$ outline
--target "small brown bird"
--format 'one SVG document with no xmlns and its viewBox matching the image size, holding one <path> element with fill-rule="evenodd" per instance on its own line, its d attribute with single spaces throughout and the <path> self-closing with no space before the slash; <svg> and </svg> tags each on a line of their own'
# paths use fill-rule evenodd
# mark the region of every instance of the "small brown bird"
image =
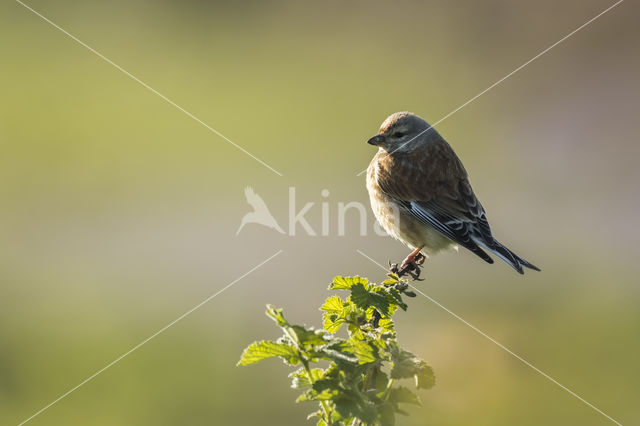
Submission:
<svg viewBox="0 0 640 426">
<path fill-rule="evenodd" d="M 369 144 L 380 147 L 367 169 L 367 186 L 373 211 L 377 219 L 386 232 L 414 250 L 403 262 L 403 266 L 410 266 L 419 272 L 418 264 L 427 256 L 456 244 L 463 246 L 490 264 L 494 261 L 483 249 L 487 250 L 501 258 L 522 275 L 524 267 L 539 271 L 540 269 L 517 255 L 493 238 L 484 209 L 476 197 L 469 182 L 467 172 L 449 144 L 423 119 L 409 112 L 398 112 L 390 116 L 383 122 L 377 135 L 368 140 Z"/>
</svg>

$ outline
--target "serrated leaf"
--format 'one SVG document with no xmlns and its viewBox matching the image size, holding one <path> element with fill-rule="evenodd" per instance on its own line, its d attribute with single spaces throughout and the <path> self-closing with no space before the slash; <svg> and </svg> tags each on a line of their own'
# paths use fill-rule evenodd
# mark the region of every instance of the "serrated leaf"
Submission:
<svg viewBox="0 0 640 426">
<path fill-rule="evenodd" d="M 323 316 L 323 328 L 330 333 L 336 333 L 345 320 L 341 316 L 344 309 L 344 304 L 342 299 L 336 296 L 332 296 L 327 299 L 320 309 L 324 311 Z"/>
<path fill-rule="evenodd" d="M 321 418 L 323 414 L 324 413 L 320 410 L 310 413 L 307 417 L 307 420 L 309 420 L 315 417 L 320 418 Z M 322 421 L 323 420 L 319 420 L 319 422 Z M 325 424 L 326 426 L 326 423 Z"/>
<path fill-rule="evenodd" d="M 392 348 L 391 355 L 392 366 L 391 373 L 391 378 L 407 378 L 414 377 L 416 382 L 416 387 L 419 389 L 427 389 L 433 387 L 435 383 L 435 376 L 433 370 L 427 363 L 410 352 L 400 349 L 397 345 Z"/>
<path fill-rule="evenodd" d="M 300 389 L 311 386 L 311 382 L 309 379 L 307 372 L 304 368 L 300 368 L 294 372 L 289 374 L 289 377 L 292 378 L 292 383 L 291 387 L 296 389 Z M 325 370 L 318 368 L 310 369 L 312 377 L 311 376 L 312 381 L 316 381 L 322 378 Z"/>
<path fill-rule="evenodd" d="M 375 377 L 375 387 L 379 394 L 380 394 L 385 391 L 386 387 L 387 387 L 389 378 L 385 372 L 381 370 L 378 370 Z"/>
<path fill-rule="evenodd" d="M 381 426 L 395 426 L 395 412 L 393 405 L 389 403 L 384 403 L 378 409 L 379 413 L 378 417 L 379 417 L 378 421 Z"/>
<path fill-rule="evenodd" d="M 366 424 L 374 423 L 377 416 L 377 409 L 376 404 L 371 401 L 366 400 L 362 398 L 362 394 L 347 389 L 342 391 L 338 397 L 333 399 L 337 411 L 344 417 L 356 417 Z"/>
<path fill-rule="evenodd" d="M 311 390 L 307 390 L 296 398 L 295 402 L 302 402 L 313 401 L 313 394 Z"/>
<path fill-rule="evenodd" d="M 336 362 L 345 362 L 354 364 L 358 364 L 360 359 L 352 353 L 331 347 L 327 347 L 323 348 L 318 353 L 324 356 L 322 357 Z"/>
<path fill-rule="evenodd" d="M 340 318 L 339 316 L 335 314 L 325 313 L 323 317 L 323 328 L 329 333 L 337 333 L 341 326 L 344 322 L 344 319 Z"/>
<path fill-rule="evenodd" d="M 403 303 L 400 294 L 397 290 L 393 289 L 389 289 L 382 287 L 376 287 L 371 290 L 372 293 L 378 294 L 386 298 L 389 305 L 388 312 L 388 316 L 392 316 L 399 307 L 403 308 L 404 311 L 407 305 Z M 392 293 L 393 290 L 398 295 L 397 299 Z"/>
<path fill-rule="evenodd" d="M 424 361 L 417 357 L 413 354 L 400 348 L 396 344 L 391 347 L 391 363 L 392 361 L 391 377 L 395 379 L 408 378 L 414 377 L 421 369 L 422 365 L 427 365 Z"/>
<path fill-rule="evenodd" d="M 368 280 L 364 278 L 358 276 L 352 277 L 348 277 L 336 276 L 333 280 L 329 287 L 331 289 L 343 289 L 347 290 L 351 288 L 354 284 L 361 284 L 366 287 L 368 284 Z"/>
<path fill-rule="evenodd" d="M 391 332 L 394 330 L 394 323 L 392 319 L 390 318 L 381 318 L 378 323 L 378 327 L 382 330 L 384 335 L 385 334 Z M 384 340 L 380 341 L 375 342 L 380 344 L 380 346 L 386 346 Z"/>
<path fill-rule="evenodd" d="M 394 288 L 390 288 L 386 290 L 389 295 L 395 300 L 395 303 L 397 303 L 399 307 L 405 311 L 407 310 L 408 306 L 407 304 L 403 302 L 401 292 Z"/>
<path fill-rule="evenodd" d="M 324 337 L 324 330 L 315 330 L 312 328 L 306 328 L 302 326 L 297 325 L 289 326 L 293 331 L 298 339 L 298 343 L 303 346 L 307 346 L 322 345 L 327 343 Z"/>
<path fill-rule="evenodd" d="M 382 315 L 387 316 L 389 315 L 389 301 L 386 296 L 378 293 L 368 291 L 363 285 L 358 283 L 353 285 L 351 288 L 351 294 L 350 298 L 357 307 L 367 310 L 370 307 L 375 307 Z"/>
<path fill-rule="evenodd" d="M 334 377 L 326 377 L 318 380 L 313 383 L 311 388 L 298 397 L 296 401 L 300 402 L 316 400 L 331 400 L 341 393 L 339 380 Z"/>
<path fill-rule="evenodd" d="M 314 391 L 319 392 L 323 392 L 328 390 L 332 393 L 340 390 L 340 382 L 338 378 L 334 377 L 323 378 L 318 380 L 313 383 L 312 387 Z"/>
<path fill-rule="evenodd" d="M 351 339 L 348 342 L 340 339 L 324 348 L 322 348 L 318 351 L 326 358 L 336 361 L 343 361 L 360 365 L 374 362 L 378 360 L 378 353 L 376 348 L 368 342 L 359 341 Z"/>
<path fill-rule="evenodd" d="M 260 341 L 253 343 L 246 348 L 243 353 L 240 360 L 237 365 L 249 365 L 268 358 L 279 356 L 285 359 L 290 364 L 295 364 L 300 361 L 296 349 L 291 345 L 269 341 Z"/>
<path fill-rule="evenodd" d="M 364 364 L 374 362 L 378 359 L 376 355 L 376 349 L 372 345 L 367 342 L 357 342 L 351 344 L 351 348 L 346 349 L 351 352 L 359 359 L 359 363 Z"/>
<path fill-rule="evenodd" d="M 326 312 L 330 312 L 334 313 L 341 314 L 343 309 L 343 301 L 340 297 L 332 296 L 327 299 L 320 309 Z"/>
<path fill-rule="evenodd" d="M 432 368 L 425 363 L 421 367 L 420 371 L 415 375 L 416 385 L 417 389 L 430 389 L 435 385 L 436 381 L 435 374 Z"/>
<path fill-rule="evenodd" d="M 350 337 L 356 339 L 360 340 L 364 338 L 365 335 L 361 328 L 357 325 L 349 322 L 348 326 L 348 330 Z"/>
<path fill-rule="evenodd" d="M 284 327 L 289 325 L 289 324 L 284 317 L 282 308 L 276 308 L 271 305 L 267 305 L 267 309 L 266 314 L 276 322 L 280 327 Z"/>
<path fill-rule="evenodd" d="M 422 404 L 418 396 L 409 389 L 403 386 L 399 386 L 390 390 L 389 395 L 389 401 L 396 404 L 399 403 L 406 403 L 416 405 L 422 405 Z"/>
</svg>

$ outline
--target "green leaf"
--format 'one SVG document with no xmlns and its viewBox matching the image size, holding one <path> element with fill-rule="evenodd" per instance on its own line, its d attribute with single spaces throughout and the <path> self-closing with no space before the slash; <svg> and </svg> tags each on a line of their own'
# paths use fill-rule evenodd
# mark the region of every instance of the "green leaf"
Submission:
<svg viewBox="0 0 640 426">
<path fill-rule="evenodd" d="M 427 389 L 433 387 L 435 383 L 435 376 L 431 367 L 423 360 L 411 353 L 400 348 L 396 343 L 391 349 L 391 359 L 392 363 L 391 378 L 407 378 L 414 377 L 416 382 L 417 389 Z"/>
<path fill-rule="evenodd" d="M 423 362 L 423 364 L 418 372 L 415 376 L 416 384 L 417 389 L 428 389 L 432 388 L 435 384 L 436 380 L 434 372 L 432 368 Z"/>
<path fill-rule="evenodd" d="M 357 342 L 351 344 L 351 348 L 346 349 L 351 352 L 358 357 L 360 364 L 370 363 L 378 360 L 377 354 L 377 350 L 372 345 L 367 342 Z"/>
<path fill-rule="evenodd" d="M 394 314 L 398 307 L 406 306 L 400 298 L 400 302 L 395 298 L 391 292 L 391 290 L 395 291 L 399 294 L 398 290 L 391 289 L 385 289 L 387 288 L 377 286 L 372 289 L 371 292 L 379 295 L 386 298 L 389 305 L 388 316 L 392 316 Z"/>
<path fill-rule="evenodd" d="M 340 318 L 338 315 L 334 314 L 325 313 L 323 317 L 323 328 L 329 333 L 337 333 L 340 328 L 344 322 L 344 319 Z"/>
<path fill-rule="evenodd" d="M 390 403 L 387 402 L 380 405 L 378 409 L 379 413 L 379 417 L 378 421 L 381 426 L 395 426 L 395 407 Z"/>
<path fill-rule="evenodd" d="M 359 360 L 357 356 L 350 352 L 344 350 L 338 346 L 332 345 L 331 347 L 327 347 L 319 349 L 319 354 L 324 358 L 330 360 L 340 363 L 347 363 L 358 364 Z"/>
<path fill-rule="evenodd" d="M 371 363 L 378 360 L 378 350 L 374 345 L 368 342 L 351 340 L 347 341 L 340 339 L 323 348 L 318 348 L 318 353 L 320 357 L 340 363 L 345 363 L 358 364 L 358 365 Z M 344 365 L 340 368 L 345 369 Z"/>
<path fill-rule="evenodd" d="M 328 298 L 322 306 L 321 310 L 332 313 L 341 314 L 343 309 L 343 302 L 341 298 L 336 296 L 333 296 Z"/>
<path fill-rule="evenodd" d="M 410 378 L 415 376 L 420 371 L 422 360 L 410 352 L 402 349 L 396 343 L 391 348 L 391 363 L 392 361 L 391 377 L 395 379 Z"/>
<path fill-rule="evenodd" d="M 406 387 L 402 386 L 390 389 L 389 397 L 389 401 L 395 404 L 400 403 L 406 403 L 416 405 L 422 405 L 419 397 Z"/>
<path fill-rule="evenodd" d="M 329 289 L 343 289 L 347 290 L 351 288 L 354 284 L 361 284 L 366 287 L 368 283 L 367 279 L 358 276 L 352 277 L 348 277 L 336 276 L 331 284 L 330 283 Z"/>
<path fill-rule="evenodd" d="M 384 335 L 394 331 L 394 323 L 392 319 L 390 318 L 383 318 L 379 320 L 378 324 L 379 328 L 383 331 L 381 338 L 376 341 L 381 347 L 385 347 Z"/>
<path fill-rule="evenodd" d="M 315 392 L 322 393 L 330 394 L 332 395 L 337 394 L 340 390 L 340 382 L 336 377 L 326 378 L 320 379 L 314 382 L 312 387 Z"/>
<path fill-rule="evenodd" d="M 387 375 L 384 371 L 380 370 L 378 370 L 375 377 L 375 387 L 379 394 L 385 391 L 388 384 L 389 379 Z"/>
<path fill-rule="evenodd" d="M 320 410 L 310 413 L 307 417 L 307 420 L 309 420 L 315 417 L 319 418 L 320 419 L 318 424 L 320 424 L 320 420 L 321 422 L 322 420 L 323 413 L 322 410 Z M 326 423 L 323 424 L 326 426 Z"/>
<path fill-rule="evenodd" d="M 381 283 L 381 285 L 385 286 L 389 286 L 397 284 L 399 282 L 398 280 L 393 278 L 389 278 Z"/>
<path fill-rule="evenodd" d="M 284 317 L 283 312 L 283 310 L 279 308 L 275 308 L 271 305 L 267 305 L 267 309 L 266 314 L 270 317 L 281 327 L 289 326 L 289 324 Z"/>
<path fill-rule="evenodd" d="M 350 389 L 346 389 L 341 392 L 339 396 L 333 399 L 337 411 L 344 417 L 356 417 L 366 424 L 374 423 L 377 416 L 377 408 L 374 402 L 363 398 L 361 393 Z"/>
<path fill-rule="evenodd" d="M 340 381 L 338 377 L 326 377 L 321 378 L 313 383 L 311 389 L 310 389 L 298 397 L 297 402 L 300 402 L 314 400 L 331 400 L 341 393 Z"/>
<path fill-rule="evenodd" d="M 408 305 L 407 304 L 403 302 L 401 292 L 394 288 L 389 288 L 385 290 L 395 301 L 395 302 L 402 310 L 406 311 L 408 307 Z"/>
<path fill-rule="evenodd" d="M 359 307 L 366 310 L 370 307 L 375 307 L 382 315 L 387 316 L 389 315 L 389 301 L 386 296 L 373 292 L 368 291 L 363 284 L 358 283 L 353 285 L 351 288 L 351 295 L 350 297 L 354 304 Z"/>
<path fill-rule="evenodd" d="M 350 337 L 356 339 L 360 340 L 364 338 L 365 335 L 361 328 L 357 325 L 353 323 L 349 323 L 348 326 L 348 330 Z"/>
<path fill-rule="evenodd" d="M 279 356 L 283 358 L 290 364 L 295 364 L 299 362 L 299 358 L 296 349 L 292 346 L 288 344 L 272 342 L 273 341 L 261 341 L 259 342 L 254 342 L 245 349 L 237 365 L 249 365 L 268 358 Z"/>
<path fill-rule="evenodd" d="M 321 308 L 324 311 L 323 316 L 323 326 L 326 331 L 330 333 L 336 333 L 344 322 L 342 315 L 344 308 L 344 304 L 342 299 L 336 296 L 332 296 L 325 301 Z"/>
<path fill-rule="evenodd" d="M 307 346 L 322 345 L 327 343 L 324 337 L 325 332 L 322 330 L 315 330 L 311 328 L 308 329 L 302 326 L 294 325 L 290 327 L 294 332 L 298 339 L 298 343 L 303 346 Z"/>
<path fill-rule="evenodd" d="M 289 377 L 292 378 L 292 383 L 291 387 L 296 389 L 300 389 L 311 386 L 311 382 L 309 379 L 306 369 L 300 368 L 294 372 L 289 374 Z M 322 378 L 325 370 L 318 368 L 314 368 L 316 369 L 311 369 L 312 381 L 316 381 Z"/>
</svg>

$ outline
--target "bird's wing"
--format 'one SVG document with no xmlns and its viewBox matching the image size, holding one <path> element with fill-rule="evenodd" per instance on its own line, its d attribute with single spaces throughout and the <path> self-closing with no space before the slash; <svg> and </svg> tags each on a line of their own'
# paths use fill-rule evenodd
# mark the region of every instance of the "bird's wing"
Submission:
<svg viewBox="0 0 640 426">
<path fill-rule="evenodd" d="M 467 179 L 459 182 L 458 189 L 455 194 L 456 198 L 450 198 L 445 196 L 437 197 L 428 201 L 412 201 L 408 203 L 408 207 L 412 214 L 421 221 L 430 225 L 450 239 L 468 249 L 489 263 L 494 262 L 479 246 L 487 247 L 493 240 L 485 212 L 481 205 L 473 193 Z"/>
<path fill-rule="evenodd" d="M 409 202 L 409 209 L 414 216 L 433 227 L 449 238 L 465 247 L 489 263 L 494 262 L 480 247 L 488 250 L 506 262 L 522 275 L 524 273 L 523 266 L 535 270 L 540 270 L 539 268 L 520 257 L 495 239 L 492 235 L 485 211 L 473 192 L 469 183 L 466 179 L 459 184 L 458 198 L 454 200 L 449 198 L 439 198 L 424 202 Z"/>
<path fill-rule="evenodd" d="M 392 156 L 385 153 L 379 155 L 375 177 L 382 191 L 395 200 L 420 221 L 431 226 L 448 238 L 468 249 L 489 263 L 494 261 L 480 247 L 485 240 L 489 241 L 493 240 L 485 212 L 470 186 L 465 169 L 451 148 L 445 140 L 423 146 L 415 151 Z"/>
<path fill-rule="evenodd" d="M 251 187 L 247 186 L 245 189 L 245 196 L 248 203 L 253 207 L 255 211 L 269 211 L 264 201 Z"/>
</svg>

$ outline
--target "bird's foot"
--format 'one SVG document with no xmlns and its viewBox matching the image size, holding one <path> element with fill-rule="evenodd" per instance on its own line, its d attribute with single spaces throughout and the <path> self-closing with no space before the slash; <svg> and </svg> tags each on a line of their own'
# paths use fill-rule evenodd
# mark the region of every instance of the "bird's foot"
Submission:
<svg viewBox="0 0 640 426">
<path fill-rule="evenodd" d="M 410 264 L 407 268 L 412 268 L 416 269 L 411 271 L 405 268 L 400 269 L 397 263 L 393 263 L 389 262 L 390 270 L 389 276 L 394 280 L 388 285 L 391 285 L 397 290 L 401 293 L 409 297 L 416 297 L 416 293 L 410 290 L 410 286 L 407 280 L 400 279 L 403 275 L 407 274 L 411 275 L 414 280 L 423 281 L 419 278 L 420 272 L 420 268 L 417 264 L 412 266 Z"/>
<path fill-rule="evenodd" d="M 393 264 L 390 263 L 390 272 L 397 275 L 399 278 L 405 275 L 409 275 L 415 280 L 421 281 L 424 280 L 420 278 L 421 270 L 421 266 L 424 262 L 426 257 L 422 253 L 418 252 L 417 254 L 412 254 L 407 257 L 399 267 L 397 263 Z"/>
<path fill-rule="evenodd" d="M 400 271 L 406 271 L 404 273 L 408 274 L 415 280 L 420 280 L 421 267 L 424 263 L 426 256 L 422 253 L 418 249 L 410 254 L 402 263 L 400 267 Z"/>
</svg>

